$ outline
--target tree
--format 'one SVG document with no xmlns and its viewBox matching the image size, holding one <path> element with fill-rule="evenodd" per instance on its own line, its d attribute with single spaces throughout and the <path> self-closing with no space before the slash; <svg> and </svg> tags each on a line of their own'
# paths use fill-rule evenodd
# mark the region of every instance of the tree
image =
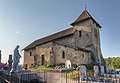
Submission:
<svg viewBox="0 0 120 83">
<path fill-rule="evenodd" d="M 120 57 L 107 57 L 109 58 L 105 58 L 106 64 L 110 66 L 111 69 L 113 69 L 115 64 L 116 66 L 116 68 L 119 69 L 120 69 Z"/>
</svg>

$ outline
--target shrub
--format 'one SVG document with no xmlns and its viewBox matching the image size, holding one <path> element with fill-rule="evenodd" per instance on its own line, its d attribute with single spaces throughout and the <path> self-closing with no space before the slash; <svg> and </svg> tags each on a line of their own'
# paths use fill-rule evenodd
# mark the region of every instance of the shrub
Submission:
<svg viewBox="0 0 120 83">
<path fill-rule="evenodd" d="M 72 68 L 75 68 L 75 70 L 78 66 L 76 64 L 72 64 Z"/>
<path fill-rule="evenodd" d="M 65 68 L 65 63 L 60 63 L 56 65 L 59 66 L 63 68 Z"/>
<path fill-rule="evenodd" d="M 32 64 L 28 67 L 31 68 L 33 68 L 37 66 L 36 64 Z"/>
<path fill-rule="evenodd" d="M 53 69 L 50 67 L 48 68 L 44 66 L 40 66 L 36 68 L 36 70 L 47 71 Z"/>
<path fill-rule="evenodd" d="M 50 64 L 45 64 L 44 66 L 47 68 L 52 67 L 52 65 Z"/>
<path fill-rule="evenodd" d="M 87 71 L 88 70 L 93 70 L 93 66 L 94 68 L 93 64 L 86 64 Z"/>
</svg>

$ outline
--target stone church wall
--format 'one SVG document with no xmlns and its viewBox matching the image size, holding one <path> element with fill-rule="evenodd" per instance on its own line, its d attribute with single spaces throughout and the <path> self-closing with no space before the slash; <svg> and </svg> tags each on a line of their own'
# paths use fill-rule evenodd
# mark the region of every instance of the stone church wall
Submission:
<svg viewBox="0 0 120 83">
<path fill-rule="evenodd" d="M 52 45 L 53 43 L 52 42 L 48 42 L 48 43 L 43 44 L 36 47 L 36 54 L 40 56 L 39 61 L 40 59 L 40 66 L 42 62 L 42 55 L 44 55 L 44 56 L 45 60 L 44 58 L 45 62 L 43 63 L 46 63 L 53 64 L 53 60 L 51 60 L 52 52 Z"/>
<path fill-rule="evenodd" d="M 86 48 L 86 46 L 93 44 L 92 43 L 91 35 L 92 37 L 91 28 L 90 27 L 76 26 L 72 28 L 76 29 L 75 33 L 72 35 L 62 38 L 55 40 L 56 43 L 64 45 L 73 47 Z M 80 30 L 81 32 L 81 37 L 80 34 Z"/>
<path fill-rule="evenodd" d="M 54 42 L 60 44 L 67 46 L 75 47 L 73 46 L 75 46 L 75 42 L 74 35 L 75 34 L 68 36 L 55 40 Z"/>
<path fill-rule="evenodd" d="M 55 44 L 53 49 L 53 53 L 54 52 L 56 57 L 56 61 L 54 61 L 58 64 L 61 63 L 65 63 L 66 60 L 70 60 L 72 63 L 73 64 L 88 64 L 92 63 L 91 58 L 91 56 L 89 52 L 85 52 L 78 50 L 76 50 L 72 48 L 66 47 L 61 45 Z M 62 57 L 62 53 L 64 50 L 65 54 L 65 58 Z"/>
<path fill-rule="evenodd" d="M 24 51 L 24 64 L 25 64 L 29 65 L 34 64 L 34 56 L 36 52 L 36 50 L 35 49 L 31 49 L 31 50 Z M 31 53 L 30 54 L 30 52 L 31 52 Z"/>
</svg>

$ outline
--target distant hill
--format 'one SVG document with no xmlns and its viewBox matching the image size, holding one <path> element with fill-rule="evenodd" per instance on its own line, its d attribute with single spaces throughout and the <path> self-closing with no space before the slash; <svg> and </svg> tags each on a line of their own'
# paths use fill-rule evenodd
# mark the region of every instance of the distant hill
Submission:
<svg viewBox="0 0 120 83">
<path fill-rule="evenodd" d="M 107 57 L 109 58 L 105 58 L 106 64 L 108 64 L 112 70 L 113 69 L 115 65 L 117 69 L 120 69 L 120 57 Z"/>
</svg>

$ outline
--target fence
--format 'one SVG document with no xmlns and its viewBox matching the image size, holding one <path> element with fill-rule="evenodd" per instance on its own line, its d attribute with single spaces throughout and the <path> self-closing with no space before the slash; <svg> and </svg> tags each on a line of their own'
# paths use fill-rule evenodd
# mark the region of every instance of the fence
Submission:
<svg viewBox="0 0 120 83">
<path fill-rule="evenodd" d="M 10 82 L 9 78 L 10 80 L 10 76 L 6 75 L 4 72 L 0 71 L 0 83 L 9 83 Z"/>
<path fill-rule="evenodd" d="M 91 76 L 93 75 L 87 74 L 87 78 L 86 76 L 81 82 L 80 78 L 81 78 L 79 73 L 80 72 L 76 70 L 74 71 L 68 71 L 62 72 L 58 71 L 60 72 L 52 71 L 32 71 L 26 70 L 28 71 L 20 71 L 15 73 L 11 73 L 11 75 L 9 76 L 5 74 L 2 72 L 0 72 L 0 83 L 9 83 L 7 82 L 12 83 L 94 83 L 92 82 L 97 83 L 120 83 L 120 78 L 115 77 L 115 78 L 112 77 L 107 75 L 105 76 L 101 76 L 95 77 Z"/>
</svg>

